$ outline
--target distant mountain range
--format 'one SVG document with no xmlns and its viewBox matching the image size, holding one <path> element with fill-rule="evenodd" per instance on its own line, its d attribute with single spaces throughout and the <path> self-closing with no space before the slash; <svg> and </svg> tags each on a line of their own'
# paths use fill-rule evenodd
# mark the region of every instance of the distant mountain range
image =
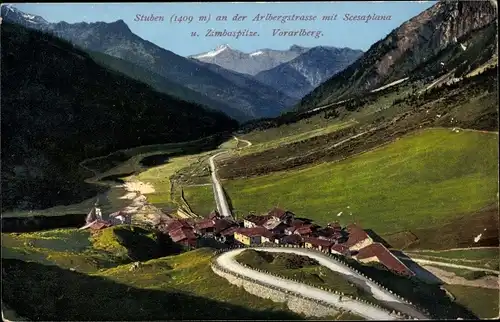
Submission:
<svg viewBox="0 0 500 322">
<path fill-rule="evenodd" d="M 241 51 L 233 49 L 228 45 L 221 45 L 211 51 L 195 55 L 189 56 L 191 58 L 207 63 L 215 64 L 227 69 L 246 74 L 255 75 L 263 71 L 271 69 L 281 64 L 289 61 L 308 51 L 310 48 L 293 45 L 287 50 L 283 50 L 261 49 L 251 53 L 245 53 Z"/>
<path fill-rule="evenodd" d="M 279 90 L 292 97 L 299 99 L 314 89 L 326 80 L 345 69 L 360 57 L 364 53 L 360 50 L 355 50 L 348 48 L 340 48 L 319 46 L 310 49 L 292 60 L 277 66 L 271 69 L 260 72 L 255 77 L 261 82 Z"/>
<path fill-rule="evenodd" d="M 185 58 L 141 38 L 133 33 L 122 19 L 114 22 L 76 23 L 70 24 L 65 22 L 49 23 L 44 18 L 23 12 L 10 5 L 3 5 L 1 12 L 4 20 L 56 35 L 88 51 L 108 66 L 129 76 L 150 84 L 153 88 L 176 97 L 222 111 L 237 120 L 244 121 L 255 118 L 277 116 L 293 107 L 302 97 L 320 83 L 354 62 L 361 52 L 347 48 L 321 47 L 308 48 L 295 45 L 286 50 L 261 49 L 248 54 L 223 45 L 209 52 Z M 97 57 L 98 52 L 116 58 Z"/>
<path fill-rule="evenodd" d="M 341 48 L 322 46 L 310 48 L 293 45 L 287 50 L 281 50 L 261 49 L 249 54 L 231 48 L 227 45 L 222 45 L 211 51 L 189 57 L 196 60 L 220 66 L 226 69 L 254 76 L 259 81 L 295 99 L 301 98 L 323 82 L 344 69 L 362 55 L 363 51 L 346 48 Z"/>
<path fill-rule="evenodd" d="M 53 34 L 89 51 L 102 53 L 128 61 L 165 78 L 170 82 L 176 83 L 199 93 L 204 97 L 209 98 L 200 100 L 200 95 L 179 98 L 193 101 L 200 104 L 210 103 L 210 107 L 220 110 L 233 117 L 242 120 L 265 116 L 271 117 L 279 115 L 282 111 L 294 104 L 296 100 L 273 88 L 254 80 L 248 87 L 249 78 L 245 75 L 226 70 L 225 76 L 212 70 L 200 62 L 180 56 L 143 39 L 131 32 L 123 20 L 110 23 L 101 22 L 91 23 L 77 23 L 71 24 L 64 22 L 50 23 L 41 17 L 27 14 L 9 5 L 3 5 L 1 11 L 4 20 Z M 229 74 L 231 79 L 238 80 L 238 85 L 228 79 Z"/>
<path fill-rule="evenodd" d="M 490 59 L 496 50 L 498 41 L 495 36 L 491 37 L 491 30 L 495 30 L 497 16 L 496 9 L 490 1 L 439 1 L 434 5 L 392 31 L 388 36 L 372 45 L 357 61 L 319 86 L 301 100 L 296 109 L 305 110 L 357 96 L 361 96 L 365 93 L 395 81 L 410 77 L 414 79 L 418 75 L 422 78 L 434 78 L 435 74 L 444 70 L 452 71 L 448 67 L 461 65 L 462 73 L 471 67 L 473 61 L 475 65 Z M 485 27 L 490 26 L 490 36 L 485 35 Z M 432 60 L 432 67 L 424 67 Z M 474 41 L 476 36 L 483 41 Z M 469 47 L 470 42 L 474 42 L 475 46 Z M 442 60 L 436 61 L 438 55 Z"/>
</svg>

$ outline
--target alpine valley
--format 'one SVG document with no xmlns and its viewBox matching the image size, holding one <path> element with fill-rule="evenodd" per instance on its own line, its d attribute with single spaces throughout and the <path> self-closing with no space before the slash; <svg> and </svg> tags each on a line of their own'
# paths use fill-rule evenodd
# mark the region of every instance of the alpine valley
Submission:
<svg viewBox="0 0 500 322">
<path fill-rule="evenodd" d="M 235 43 L 200 47 L 184 57 L 173 52 L 181 49 L 169 38 L 164 48 L 141 37 L 148 34 L 124 23 L 125 2 L 112 15 L 114 22 L 50 22 L 43 4 L 1 5 L 1 61 L 2 317 L 4 321 L 232 320 L 499 320 L 499 316 L 498 63 L 498 25 L 497 0 L 481 1 L 438 1 L 424 4 L 404 3 L 417 9 L 392 30 L 379 30 L 374 43 L 366 39 L 362 49 L 312 42 L 288 34 L 275 49 L 258 40 L 244 51 Z M 258 18 L 285 33 L 280 20 L 311 20 L 314 7 L 304 16 L 259 13 Z M 353 15 L 345 25 L 384 26 L 390 16 Z M 77 4 L 52 4 L 81 21 Z M 146 12 L 140 19 L 143 25 L 169 19 Z M 329 13 L 352 3 L 317 3 Z M 46 18 L 25 12 L 20 8 L 46 13 Z M 365 36 L 347 29 L 349 38 Z"/>
</svg>

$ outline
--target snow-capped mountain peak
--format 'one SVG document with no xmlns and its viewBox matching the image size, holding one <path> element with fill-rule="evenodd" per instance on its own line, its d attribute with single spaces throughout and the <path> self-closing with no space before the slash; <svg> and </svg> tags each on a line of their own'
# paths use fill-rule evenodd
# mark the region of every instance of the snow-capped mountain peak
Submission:
<svg viewBox="0 0 500 322">
<path fill-rule="evenodd" d="M 216 50 L 218 50 L 231 49 L 231 47 L 227 44 L 222 44 L 224 45 L 220 45 L 216 47 Z"/>
<path fill-rule="evenodd" d="M 9 4 L 1 6 L 1 14 L 3 19 L 7 18 L 12 21 L 25 25 L 34 24 L 49 24 L 46 20 L 39 16 L 34 15 L 22 12 L 22 11 Z"/>
<path fill-rule="evenodd" d="M 302 53 L 308 50 L 307 48 L 296 46 L 292 46 L 293 48 L 285 50 L 261 49 L 254 50 L 250 53 L 243 52 L 237 49 L 233 49 L 226 44 L 219 46 L 210 52 L 189 56 L 191 58 L 207 63 L 215 64 L 227 69 L 240 73 L 255 75 L 259 72 L 273 68 L 285 62 L 292 60 Z"/>
<path fill-rule="evenodd" d="M 260 55 L 264 54 L 264 52 L 259 50 L 260 51 L 255 52 L 250 54 L 251 57 Z"/>
<path fill-rule="evenodd" d="M 222 45 L 217 46 L 214 50 L 199 55 L 193 56 L 191 57 L 196 59 L 203 58 L 214 57 L 227 50 L 231 50 L 230 46 L 226 44 Z"/>
</svg>

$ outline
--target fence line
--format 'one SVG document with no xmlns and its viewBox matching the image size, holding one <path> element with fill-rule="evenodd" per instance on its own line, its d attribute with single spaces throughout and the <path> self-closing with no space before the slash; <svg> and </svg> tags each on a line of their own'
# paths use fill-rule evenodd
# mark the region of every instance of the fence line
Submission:
<svg viewBox="0 0 500 322">
<path fill-rule="evenodd" d="M 297 297 L 315 302 L 329 307 L 338 308 L 337 306 L 327 303 L 320 303 L 323 302 L 303 296 L 299 293 L 293 292 L 264 283 L 261 281 L 255 280 L 232 271 L 229 271 L 221 267 L 216 260 L 219 255 L 232 250 L 244 248 L 256 248 L 256 249 L 265 247 L 282 248 L 295 248 L 306 249 L 312 252 L 321 253 L 322 255 L 326 255 L 336 262 L 346 267 L 364 277 L 368 279 L 365 275 L 360 273 L 345 262 L 336 257 L 336 255 L 327 252 L 301 246 L 287 244 L 283 245 L 270 244 L 269 246 L 255 246 L 237 245 L 224 249 L 217 250 L 211 264 L 218 269 L 224 272 L 242 279 L 289 294 L 293 294 Z M 352 297 L 341 292 L 334 293 L 331 289 L 326 289 L 322 287 L 318 287 L 322 290 L 328 291 L 343 297 L 363 303 L 382 310 L 391 314 L 403 317 L 410 317 L 407 314 L 393 310 L 391 311 L 386 308 L 362 299 Z M 244 264 L 239 264 L 245 267 L 253 270 L 283 279 L 292 281 L 317 288 L 316 286 L 296 280 L 258 269 L 256 269 Z M 384 286 L 370 279 L 371 282 L 393 295 L 402 300 L 404 303 L 415 307 L 412 303 L 388 289 Z"/>
</svg>

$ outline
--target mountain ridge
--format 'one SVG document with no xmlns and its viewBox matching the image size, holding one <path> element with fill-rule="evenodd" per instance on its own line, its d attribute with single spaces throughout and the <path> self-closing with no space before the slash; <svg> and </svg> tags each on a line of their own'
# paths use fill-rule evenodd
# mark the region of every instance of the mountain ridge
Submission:
<svg viewBox="0 0 500 322">
<path fill-rule="evenodd" d="M 240 73 L 254 76 L 263 71 L 268 70 L 295 58 L 311 49 L 310 47 L 304 47 L 296 45 L 291 45 L 288 49 L 284 50 L 269 49 L 269 48 L 258 49 L 248 53 L 232 48 L 228 44 L 223 44 L 210 51 L 188 56 L 188 58 L 195 59 L 202 62 L 214 64 L 227 69 Z"/>
<path fill-rule="evenodd" d="M 324 81 L 343 70 L 358 59 L 364 53 L 360 50 L 354 50 L 346 47 L 342 48 L 322 46 L 318 46 L 312 48 L 295 58 L 285 63 L 279 65 L 269 70 L 263 71 L 259 73 L 255 76 L 258 80 L 266 84 L 284 92 L 288 95 L 299 99 L 311 91 L 318 86 Z"/>
<path fill-rule="evenodd" d="M 432 57 L 456 39 L 466 34 L 483 27 L 496 19 L 496 11 L 489 1 L 481 2 L 439 1 L 428 9 L 405 22 L 390 32 L 387 36 L 373 44 L 363 56 L 343 71 L 329 79 L 303 98 L 300 103 L 296 105 L 295 110 L 307 110 L 322 105 L 344 100 L 374 89 L 388 83 L 408 76 L 412 69 L 425 61 L 426 57 Z"/>
<path fill-rule="evenodd" d="M 240 114 L 247 115 L 238 119 L 242 121 L 257 117 L 270 117 L 279 115 L 283 110 L 296 103 L 296 99 L 293 99 L 269 86 L 259 83 L 256 88 L 251 88 L 239 86 L 232 83 L 225 77 L 204 66 L 187 59 L 144 39 L 130 31 L 125 22 L 121 19 L 111 23 L 100 22 L 86 23 L 86 22 L 71 24 L 64 22 L 53 23 L 33 24 L 26 20 L 21 11 L 7 6 L 2 6 L 2 15 L 6 21 L 20 24 L 24 26 L 53 34 L 74 44 L 86 50 L 102 53 L 128 61 L 148 70 L 156 73 L 170 81 L 210 97 L 214 101 L 221 105 L 211 106 L 233 116 Z M 246 78 L 241 78 L 239 83 L 244 83 Z M 235 73 L 234 78 L 238 77 Z"/>
</svg>

